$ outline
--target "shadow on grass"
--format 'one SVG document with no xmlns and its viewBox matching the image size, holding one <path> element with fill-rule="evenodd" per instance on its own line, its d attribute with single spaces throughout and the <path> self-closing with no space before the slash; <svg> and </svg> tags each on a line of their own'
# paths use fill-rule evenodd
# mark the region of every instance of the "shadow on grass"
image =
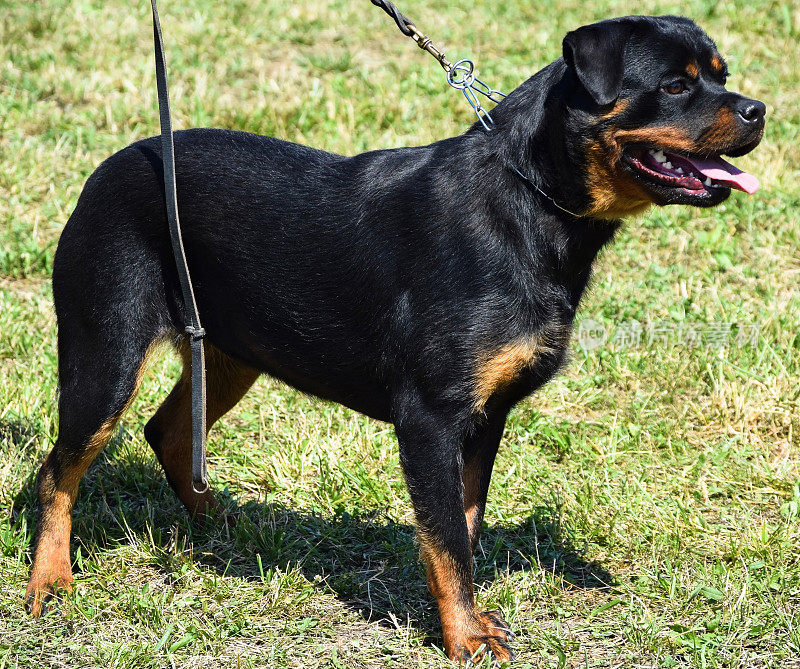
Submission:
<svg viewBox="0 0 800 669">
<path fill-rule="evenodd" d="M 0 453 L 9 452 L 19 453 L 30 448 L 41 437 L 42 431 L 41 424 L 19 416 L 11 414 L 0 420 Z"/>
<path fill-rule="evenodd" d="M 431 638 L 440 638 L 438 613 L 426 587 L 413 527 L 389 519 L 380 511 L 370 513 L 360 509 L 342 510 L 331 516 L 287 507 L 278 504 L 249 501 L 240 505 L 225 492 L 219 496 L 236 522 L 221 519 L 200 527 L 194 526 L 166 482 L 158 464 L 133 446 L 130 438 L 118 433 L 84 478 L 73 518 L 73 558 L 75 544 L 81 545 L 84 554 L 134 543 L 151 545 L 156 564 L 168 574 L 180 568 L 185 559 L 184 541 L 192 546 L 192 559 L 224 576 L 259 581 L 268 569 L 300 569 L 305 578 L 321 589 L 331 593 L 366 620 L 394 627 L 392 620 L 407 621 Z M 515 526 L 485 525 L 476 561 L 475 583 L 480 587 L 489 586 L 498 575 L 525 570 L 543 570 L 553 575 L 558 585 L 565 588 L 604 589 L 613 587 L 613 578 L 604 568 L 585 559 L 583 549 L 575 546 L 568 527 L 563 524 L 557 503 L 533 508 L 529 518 Z M 34 531 L 35 470 L 14 499 L 13 522 L 20 527 L 27 527 L 29 541 Z"/>
</svg>

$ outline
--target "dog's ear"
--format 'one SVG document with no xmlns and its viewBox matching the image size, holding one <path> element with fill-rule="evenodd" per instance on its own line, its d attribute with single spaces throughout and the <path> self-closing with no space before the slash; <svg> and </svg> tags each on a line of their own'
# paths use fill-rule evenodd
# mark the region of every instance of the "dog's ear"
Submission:
<svg viewBox="0 0 800 669">
<path fill-rule="evenodd" d="M 615 101 L 620 93 L 624 69 L 624 53 L 626 44 L 633 30 L 633 25 L 627 21 L 605 21 L 595 24 L 584 26 L 568 33 L 563 40 L 563 59 L 582 86 L 598 105 L 606 105 Z"/>
</svg>

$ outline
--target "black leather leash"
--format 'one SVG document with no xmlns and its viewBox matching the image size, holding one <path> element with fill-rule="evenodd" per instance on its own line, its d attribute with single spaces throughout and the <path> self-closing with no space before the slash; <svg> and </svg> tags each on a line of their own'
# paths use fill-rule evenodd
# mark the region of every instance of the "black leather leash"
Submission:
<svg viewBox="0 0 800 669">
<path fill-rule="evenodd" d="M 166 67 L 160 23 L 157 9 L 156 0 L 151 0 L 154 34 L 155 60 L 162 147 L 162 159 L 164 179 L 166 210 L 173 252 L 183 298 L 183 319 L 191 350 L 192 440 L 192 486 L 195 492 L 203 493 L 208 490 L 206 454 L 206 389 L 204 347 L 205 331 L 201 325 L 183 244 L 178 214 L 173 136 L 170 111 Z"/>
<path fill-rule="evenodd" d="M 401 13 L 393 3 L 386 0 L 371 0 L 372 4 L 382 9 L 394 19 L 398 27 L 403 34 L 410 37 L 414 34 L 410 27 L 414 25 L 406 16 Z"/>
</svg>

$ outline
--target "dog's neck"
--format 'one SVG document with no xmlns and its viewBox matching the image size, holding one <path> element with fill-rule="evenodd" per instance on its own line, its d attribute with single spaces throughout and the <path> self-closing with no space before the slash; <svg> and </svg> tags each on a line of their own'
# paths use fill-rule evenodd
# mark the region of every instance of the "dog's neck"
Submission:
<svg viewBox="0 0 800 669">
<path fill-rule="evenodd" d="M 574 215 L 563 210 L 579 213 L 589 208 L 590 200 L 583 182 L 582 147 L 569 145 L 567 141 L 569 119 L 563 109 L 564 90 L 569 84 L 566 65 L 559 59 L 523 83 L 491 112 L 496 127 L 488 133 L 477 124 L 467 134 L 474 150 L 485 157 L 496 173 L 491 181 L 494 187 L 508 195 L 504 217 L 514 221 L 531 252 L 537 256 L 548 255 L 556 267 L 570 268 L 569 274 L 575 279 L 574 289 L 579 297 L 585 287 L 594 260 L 603 246 L 610 241 L 621 222 L 617 220 L 603 220 Z M 524 182 L 514 167 L 546 194 L 544 195 Z"/>
<path fill-rule="evenodd" d="M 589 208 L 591 201 L 585 185 L 585 147 L 570 143 L 569 138 L 574 135 L 564 101 L 567 97 L 571 81 L 565 64 L 560 58 L 546 67 L 515 89 L 493 112 L 496 123 L 495 129 L 485 136 L 486 143 L 506 167 L 517 169 L 529 179 L 563 211 L 580 215 Z"/>
</svg>

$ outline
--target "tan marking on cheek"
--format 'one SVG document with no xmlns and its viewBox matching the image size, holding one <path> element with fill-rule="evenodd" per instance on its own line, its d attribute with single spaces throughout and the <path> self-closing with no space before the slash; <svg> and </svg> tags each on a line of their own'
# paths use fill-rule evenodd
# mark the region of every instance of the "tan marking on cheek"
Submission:
<svg viewBox="0 0 800 669">
<path fill-rule="evenodd" d="M 587 188 L 591 203 L 584 215 L 600 218 L 614 219 L 637 213 L 650 205 L 650 199 L 647 194 L 622 167 L 622 143 L 617 140 L 617 134 L 623 132 L 613 127 L 602 134 L 600 138 L 588 145 L 586 153 L 586 170 Z"/>
<path fill-rule="evenodd" d="M 615 219 L 641 212 L 651 203 L 649 196 L 623 169 L 619 163 L 611 163 L 608 159 L 608 154 L 599 145 L 592 145 L 587 152 L 587 187 L 592 204 L 583 214 L 598 218 Z"/>
<path fill-rule="evenodd" d="M 626 130 L 616 130 L 613 134 L 613 140 L 619 147 L 620 155 L 622 147 L 632 143 L 643 143 L 667 150 L 685 151 L 689 152 L 696 151 L 697 145 L 695 141 L 689 137 L 685 130 L 672 126 L 657 126 L 645 128 Z"/>
<path fill-rule="evenodd" d="M 686 74 L 692 79 L 696 79 L 699 75 L 699 66 L 696 60 L 691 60 L 687 65 L 685 69 Z"/>
</svg>

